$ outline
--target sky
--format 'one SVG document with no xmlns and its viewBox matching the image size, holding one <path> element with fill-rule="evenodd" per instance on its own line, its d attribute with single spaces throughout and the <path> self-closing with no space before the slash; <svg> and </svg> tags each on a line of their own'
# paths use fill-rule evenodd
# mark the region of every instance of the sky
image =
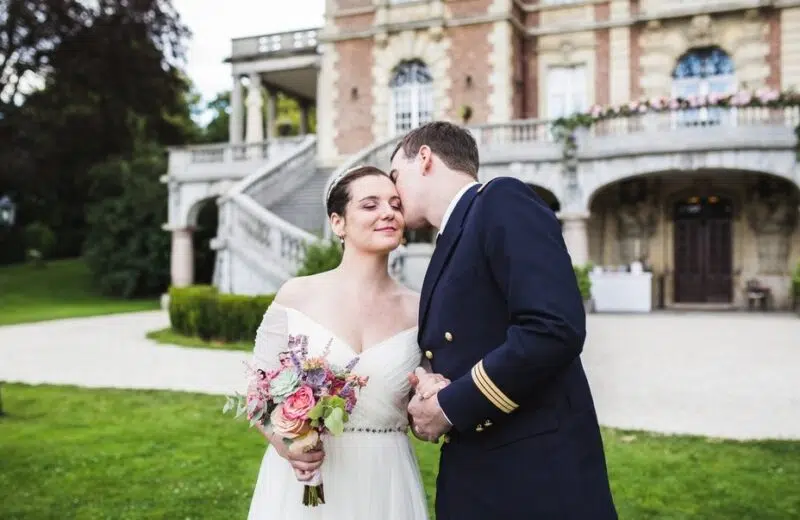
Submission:
<svg viewBox="0 0 800 520">
<path fill-rule="evenodd" d="M 173 0 L 173 5 L 178 11 L 183 21 L 193 33 L 188 46 L 186 71 L 205 101 L 213 99 L 218 92 L 231 88 L 231 66 L 222 61 L 230 55 L 232 38 L 253 36 L 322 26 L 325 0 L 289 0 L 284 2 L 276 0 L 226 0 L 222 1 L 204 0 Z"/>
</svg>

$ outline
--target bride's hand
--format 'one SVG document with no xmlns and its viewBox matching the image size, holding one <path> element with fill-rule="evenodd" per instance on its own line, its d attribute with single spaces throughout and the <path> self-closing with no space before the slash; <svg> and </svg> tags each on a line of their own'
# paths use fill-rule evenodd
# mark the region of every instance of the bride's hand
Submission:
<svg viewBox="0 0 800 520">
<path fill-rule="evenodd" d="M 409 375 L 409 381 L 414 388 L 416 394 L 422 399 L 427 399 L 434 395 L 451 383 L 451 381 L 440 374 L 436 373 L 428 373 L 423 368 L 419 367 L 415 369 L 414 373 Z"/>
<path fill-rule="evenodd" d="M 322 449 L 300 453 L 296 453 L 290 450 L 280 437 L 271 432 L 267 433 L 265 431 L 265 435 L 272 446 L 280 456 L 288 461 L 294 470 L 298 480 L 305 481 L 310 480 L 314 473 L 322 464 L 325 455 Z"/>
</svg>

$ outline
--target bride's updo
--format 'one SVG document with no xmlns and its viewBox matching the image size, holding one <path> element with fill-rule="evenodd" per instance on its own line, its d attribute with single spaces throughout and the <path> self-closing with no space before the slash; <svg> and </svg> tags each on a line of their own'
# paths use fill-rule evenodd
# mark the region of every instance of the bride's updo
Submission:
<svg viewBox="0 0 800 520">
<path fill-rule="evenodd" d="M 344 217 L 346 206 L 350 202 L 351 196 L 349 185 L 361 178 L 371 176 L 378 176 L 389 177 L 386 173 L 380 169 L 372 166 L 363 166 L 353 168 L 347 171 L 340 177 L 334 180 L 329 190 L 326 202 L 326 209 L 328 217 L 332 216 L 334 213 Z"/>
</svg>

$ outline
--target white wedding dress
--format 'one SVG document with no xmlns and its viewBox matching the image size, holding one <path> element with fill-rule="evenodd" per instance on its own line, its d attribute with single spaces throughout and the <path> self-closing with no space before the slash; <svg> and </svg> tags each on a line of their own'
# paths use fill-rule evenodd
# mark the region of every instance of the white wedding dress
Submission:
<svg viewBox="0 0 800 520">
<path fill-rule="evenodd" d="M 297 310 L 273 303 L 265 314 L 256 338 L 253 363 L 263 368 L 278 365 L 277 354 L 286 348 L 288 335 L 308 335 L 309 355 L 319 355 L 331 340 L 329 362 L 343 366 L 356 356 L 360 358 L 353 372 L 369 377 L 368 385 L 360 390 L 358 400 L 342 435 L 324 437 L 325 457 L 321 469 L 325 503 L 314 507 L 303 506 L 302 501 L 304 484 L 297 480 L 289 463 L 272 448 L 268 446 L 261 465 L 250 507 L 248 520 L 428 520 L 426 498 L 415 454 L 407 433 L 408 425 L 406 406 L 411 388 L 406 376 L 420 364 L 421 354 L 416 339 L 416 328 L 404 330 L 369 347 L 360 354 L 324 326 Z"/>
</svg>

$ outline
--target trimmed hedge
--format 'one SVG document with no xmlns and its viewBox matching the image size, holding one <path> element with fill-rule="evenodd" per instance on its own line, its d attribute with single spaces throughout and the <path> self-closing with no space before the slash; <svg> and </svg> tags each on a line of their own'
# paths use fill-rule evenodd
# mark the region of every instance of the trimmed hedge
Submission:
<svg viewBox="0 0 800 520">
<path fill-rule="evenodd" d="M 800 261 L 797 265 L 793 274 L 792 283 L 792 302 L 795 310 L 800 314 Z"/>
<path fill-rule="evenodd" d="M 586 265 L 582 266 L 575 265 L 573 266 L 579 288 L 583 301 L 587 301 L 591 299 L 591 281 L 589 275 L 593 267 L 590 263 Z"/>
<path fill-rule="evenodd" d="M 169 291 L 169 315 L 172 329 L 176 332 L 188 337 L 198 337 L 206 341 L 215 340 L 224 342 L 253 341 L 258 327 L 262 320 L 265 312 L 274 299 L 274 295 L 244 296 L 246 295 L 220 294 L 215 287 L 207 285 L 197 285 L 183 288 L 171 287 Z"/>
</svg>

